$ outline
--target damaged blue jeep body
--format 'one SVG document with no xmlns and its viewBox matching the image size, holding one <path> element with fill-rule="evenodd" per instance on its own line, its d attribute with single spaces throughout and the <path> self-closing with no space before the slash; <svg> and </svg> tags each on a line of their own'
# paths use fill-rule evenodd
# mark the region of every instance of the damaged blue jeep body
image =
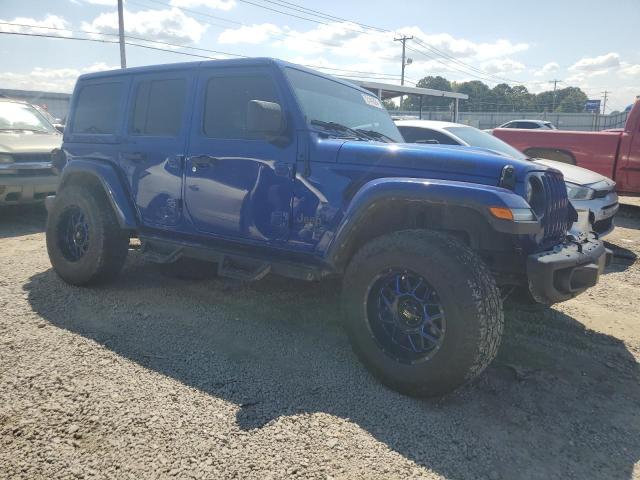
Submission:
<svg viewBox="0 0 640 480">
<path fill-rule="evenodd" d="M 347 327 L 357 352 L 385 383 L 411 394 L 433 394 L 447 391 L 478 373 L 494 355 L 498 341 L 483 339 L 482 324 L 465 368 L 450 375 L 444 384 L 427 371 L 404 369 L 407 365 L 427 369 L 446 349 L 445 330 L 455 337 L 455 316 L 498 316 L 491 329 L 501 332 L 500 290 L 522 289 L 538 302 L 550 304 L 568 299 L 596 284 L 609 255 L 597 237 L 577 241 L 566 236 L 574 217 L 560 172 L 529 162 L 523 162 L 466 147 L 406 144 L 379 99 L 364 89 L 295 65 L 271 59 L 243 59 L 144 67 L 84 75 L 78 79 L 64 136 L 61 184 L 57 198 L 49 198 L 48 246 L 54 267 L 65 280 L 82 285 L 117 274 L 91 256 L 93 251 L 138 236 L 149 259 L 169 264 L 187 258 L 214 264 L 218 274 L 251 281 L 272 273 L 308 280 L 344 276 L 353 293 L 346 294 L 346 314 L 365 319 Z M 483 273 L 473 294 L 466 313 L 454 313 L 435 283 L 447 281 L 440 289 L 457 288 L 471 264 Z M 480 306 L 479 292 L 485 292 L 497 306 Z M 107 228 L 119 231 L 96 246 L 95 236 L 106 235 Z M 95 208 L 109 209 L 104 222 L 90 211 Z M 123 262 L 120 247 L 113 247 L 113 262 Z M 461 257 L 445 266 L 450 248 Z M 430 278 L 428 272 L 442 269 L 441 279 Z M 484 361 L 477 360 L 482 349 L 489 350 Z M 90 203 L 75 199 L 95 197 Z M 70 188 L 69 200 L 60 200 Z"/>
</svg>

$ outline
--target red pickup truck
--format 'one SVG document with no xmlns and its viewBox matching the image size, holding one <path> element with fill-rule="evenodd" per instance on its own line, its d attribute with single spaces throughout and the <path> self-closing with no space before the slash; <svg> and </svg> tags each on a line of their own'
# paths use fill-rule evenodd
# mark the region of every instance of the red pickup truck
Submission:
<svg viewBox="0 0 640 480">
<path fill-rule="evenodd" d="M 575 164 L 606 176 L 616 181 L 618 193 L 626 195 L 640 195 L 640 99 L 634 105 L 628 117 L 624 128 L 593 132 L 570 131 L 539 129 L 535 130 L 515 129 L 494 129 L 492 134 L 533 158 L 545 158 Z"/>
</svg>

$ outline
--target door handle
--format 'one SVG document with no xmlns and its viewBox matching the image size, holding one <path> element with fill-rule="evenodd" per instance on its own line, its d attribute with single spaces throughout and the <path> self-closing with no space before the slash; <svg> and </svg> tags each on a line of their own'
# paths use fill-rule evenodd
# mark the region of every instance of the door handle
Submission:
<svg viewBox="0 0 640 480">
<path fill-rule="evenodd" d="M 146 154 L 145 154 L 141 152 L 132 152 L 130 153 L 126 153 L 122 154 L 122 158 L 125 160 L 136 162 L 140 162 L 146 160 Z"/>
<path fill-rule="evenodd" d="M 217 163 L 219 159 L 210 155 L 197 155 L 189 157 L 190 162 L 192 163 L 193 167 L 200 168 L 206 168 Z"/>
</svg>

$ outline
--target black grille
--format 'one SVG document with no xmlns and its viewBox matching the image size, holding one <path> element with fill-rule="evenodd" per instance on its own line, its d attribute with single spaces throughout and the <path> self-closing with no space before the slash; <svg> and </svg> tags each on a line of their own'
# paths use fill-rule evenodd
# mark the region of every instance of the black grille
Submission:
<svg viewBox="0 0 640 480">
<path fill-rule="evenodd" d="M 572 223 L 570 216 L 570 207 L 564 180 L 561 174 L 549 171 L 539 175 L 544 188 L 546 199 L 545 210 L 542 219 L 542 226 L 544 227 L 543 246 L 546 247 L 554 245 L 563 240 Z"/>
<path fill-rule="evenodd" d="M 44 152 L 42 153 L 19 153 L 11 155 L 15 163 L 38 162 L 49 162 L 53 159 L 50 152 Z"/>
</svg>

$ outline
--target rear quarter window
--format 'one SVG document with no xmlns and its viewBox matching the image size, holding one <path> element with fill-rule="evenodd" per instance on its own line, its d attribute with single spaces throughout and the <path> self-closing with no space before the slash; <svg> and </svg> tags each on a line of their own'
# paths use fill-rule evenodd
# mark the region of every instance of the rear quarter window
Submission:
<svg viewBox="0 0 640 480">
<path fill-rule="evenodd" d="M 119 114 L 124 87 L 123 82 L 108 82 L 97 84 L 91 84 L 81 87 L 76 104 L 75 108 L 72 133 L 77 134 L 115 134 L 118 127 Z"/>
</svg>

